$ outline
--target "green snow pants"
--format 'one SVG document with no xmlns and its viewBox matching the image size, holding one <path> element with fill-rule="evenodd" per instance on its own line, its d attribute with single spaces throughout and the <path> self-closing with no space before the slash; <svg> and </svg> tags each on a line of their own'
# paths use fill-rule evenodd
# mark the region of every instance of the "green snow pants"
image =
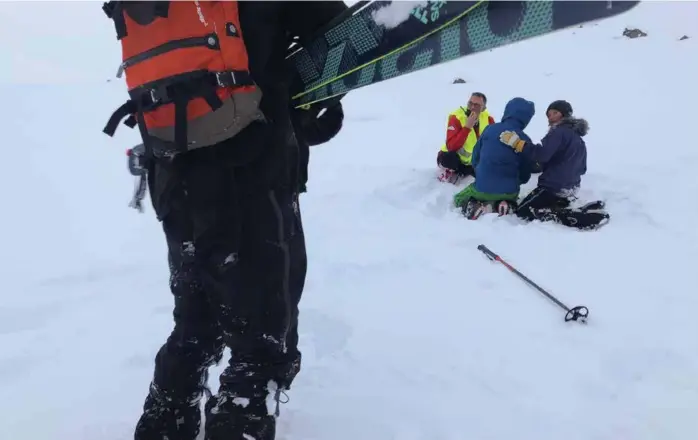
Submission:
<svg viewBox="0 0 698 440">
<path fill-rule="evenodd" d="M 473 183 L 468 186 L 454 196 L 454 206 L 461 208 L 466 205 L 471 198 L 485 202 L 495 202 L 504 200 L 516 202 L 520 192 L 501 194 L 484 193 L 476 190 Z"/>
</svg>

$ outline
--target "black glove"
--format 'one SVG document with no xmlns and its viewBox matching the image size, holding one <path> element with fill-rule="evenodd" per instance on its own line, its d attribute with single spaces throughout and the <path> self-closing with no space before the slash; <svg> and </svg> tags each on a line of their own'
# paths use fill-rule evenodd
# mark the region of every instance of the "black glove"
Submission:
<svg viewBox="0 0 698 440">
<path fill-rule="evenodd" d="M 322 144 L 327 142 L 337 135 L 343 125 L 344 112 L 340 101 L 328 109 L 318 117 L 316 112 L 312 110 L 295 110 L 302 113 L 298 115 L 298 119 L 299 125 L 297 129 L 306 143 L 311 146 Z"/>
</svg>

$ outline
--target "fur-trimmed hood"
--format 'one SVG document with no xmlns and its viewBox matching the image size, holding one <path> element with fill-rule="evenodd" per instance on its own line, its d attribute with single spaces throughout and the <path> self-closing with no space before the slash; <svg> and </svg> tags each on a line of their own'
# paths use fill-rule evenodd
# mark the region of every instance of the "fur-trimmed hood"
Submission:
<svg viewBox="0 0 698 440">
<path fill-rule="evenodd" d="M 585 136 L 589 130 L 589 125 L 586 119 L 582 118 L 568 117 L 564 119 L 557 126 L 566 126 L 570 128 L 581 137 Z"/>
</svg>

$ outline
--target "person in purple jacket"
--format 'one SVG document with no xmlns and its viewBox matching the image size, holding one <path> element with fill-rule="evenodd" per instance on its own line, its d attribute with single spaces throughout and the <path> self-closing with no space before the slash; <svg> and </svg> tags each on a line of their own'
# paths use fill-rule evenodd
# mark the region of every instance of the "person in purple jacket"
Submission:
<svg viewBox="0 0 698 440">
<path fill-rule="evenodd" d="M 589 127 L 586 119 L 574 117 L 571 104 L 563 100 L 556 100 L 549 105 L 546 112 L 550 128 L 539 145 L 522 139 L 513 131 L 505 131 L 500 134 L 500 141 L 526 156 L 529 160 L 541 167 L 542 173 L 539 177 L 537 187 L 518 204 L 515 215 L 526 220 L 553 221 L 564 225 L 581 229 L 594 229 L 606 223 L 610 217 L 603 209 L 605 205 L 600 201 L 593 202 L 577 209 L 570 209 L 571 202 L 575 200 L 581 181 L 581 176 L 587 172 L 587 149 L 583 137 L 587 134 Z"/>
</svg>

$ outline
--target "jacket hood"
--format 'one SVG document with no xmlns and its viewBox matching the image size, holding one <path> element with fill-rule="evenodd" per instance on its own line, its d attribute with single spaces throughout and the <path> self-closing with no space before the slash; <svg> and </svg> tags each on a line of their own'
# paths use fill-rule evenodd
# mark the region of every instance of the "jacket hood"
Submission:
<svg viewBox="0 0 698 440">
<path fill-rule="evenodd" d="M 516 97 L 509 101 L 506 106 L 503 114 L 502 121 L 509 119 L 517 121 L 520 125 L 520 129 L 525 129 L 535 114 L 535 107 L 534 103 L 525 99 L 520 97 Z"/>
<path fill-rule="evenodd" d="M 585 136 L 589 132 L 589 127 L 588 123 L 585 119 L 581 118 L 568 117 L 562 120 L 559 125 L 563 125 L 570 128 L 581 137 Z"/>
</svg>

